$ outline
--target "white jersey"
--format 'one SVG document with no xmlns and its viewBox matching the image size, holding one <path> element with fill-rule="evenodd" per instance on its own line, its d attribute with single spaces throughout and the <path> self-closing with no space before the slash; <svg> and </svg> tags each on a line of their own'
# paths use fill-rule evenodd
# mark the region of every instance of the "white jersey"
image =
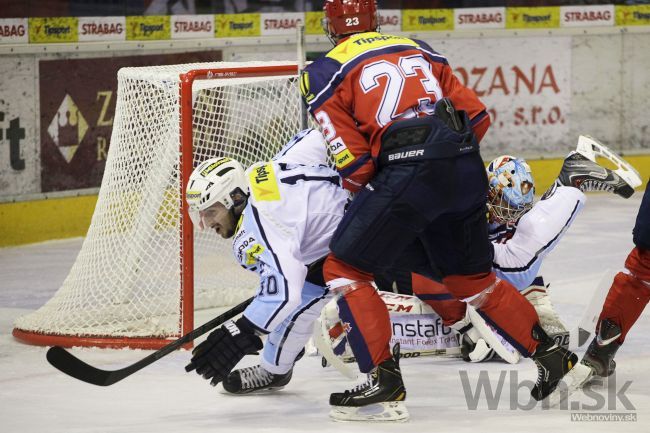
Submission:
<svg viewBox="0 0 650 433">
<path fill-rule="evenodd" d="M 329 252 L 329 242 L 343 215 L 349 194 L 340 187 L 340 177 L 336 172 L 324 165 L 301 165 L 296 162 L 326 162 L 313 160 L 327 157 L 320 133 L 312 130 L 303 132 L 288 144 L 273 161 L 255 164 L 246 171 L 250 189 L 250 197 L 237 228 L 233 242 L 233 251 L 237 260 L 244 268 L 257 272 L 260 277 L 260 285 L 253 301 L 244 312 L 245 317 L 264 332 L 272 332 L 300 305 L 309 264 L 325 257 Z M 318 149 L 321 144 L 322 153 L 309 151 Z"/>
<path fill-rule="evenodd" d="M 494 249 L 493 267 L 498 277 L 508 281 L 521 291 L 531 285 L 538 273 L 544 257 L 554 248 L 583 207 L 586 201 L 585 195 L 577 188 L 562 186 L 555 188 L 553 193 L 542 198 L 532 209 L 522 216 L 515 227 L 495 226 L 489 227 Z"/>
</svg>

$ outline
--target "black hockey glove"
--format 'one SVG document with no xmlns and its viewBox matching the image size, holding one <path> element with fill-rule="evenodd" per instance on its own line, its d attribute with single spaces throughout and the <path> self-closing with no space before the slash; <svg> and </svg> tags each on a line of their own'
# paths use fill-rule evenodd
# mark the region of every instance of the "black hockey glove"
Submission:
<svg viewBox="0 0 650 433">
<path fill-rule="evenodd" d="M 242 317 L 237 322 L 229 321 L 211 333 L 205 341 L 200 344 L 193 350 L 191 362 L 185 368 L 187 372 L 194 370 L 205 379 L 211 380 L 210 385 L 215 386 L 225 379 L 237 363 L 246 355 L 255 353 L 264 347 L 262 341 L 255 333 L 248 320 Z"/>
</svg>

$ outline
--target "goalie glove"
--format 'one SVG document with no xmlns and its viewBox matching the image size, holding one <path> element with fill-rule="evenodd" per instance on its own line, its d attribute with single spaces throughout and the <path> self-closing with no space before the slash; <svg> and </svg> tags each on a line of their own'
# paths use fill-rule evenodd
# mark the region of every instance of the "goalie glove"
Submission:
<svg viewBox="0 0 650 433">
<path fill-rule="evenodd" d="M 495 352 L 481 336 L 478 331 L 469 320 L 469 316 L 466 316 L 464 319 L 450 326 L 453 329 L 460 333 L 459 338 L 461 346 L 461 353 L 463 361 L 476 363 L 491 360 L 494 356 Z"/>
<path fill-rule="evenodd" d="M 236 322 L 229 321 L 211 333 L 205 341 L 200 344 L 193 350 L 191 362 L 184 368 L 188 372 L 194 370 L 206 380 L 211 380 L 210 385 L 215 386 L 226 378 L 235 366 L 245 355 L 253 354 L 262 349 L 263 345 L 262 340 L 256 334 L 249 321 L 243 317 Z"/>
</svg>

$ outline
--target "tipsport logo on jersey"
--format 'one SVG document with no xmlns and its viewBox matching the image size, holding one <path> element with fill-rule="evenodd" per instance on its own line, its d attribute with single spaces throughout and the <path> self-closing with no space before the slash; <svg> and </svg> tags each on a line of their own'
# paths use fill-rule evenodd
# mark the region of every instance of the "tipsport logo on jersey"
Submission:
<svg viewBox="0 0 650 433">
<path fill-rule="evenodd" d="M 275 174 L 272 164 L 265 164 L 256 166 L 250 169 L 249 176 L 249 183 L 254 197 L 256 201 L 275 201 L 280 200 L 280 193 Z"/>
<path fill-rule="evenodd" d="M 256 243 L 246 250 L 245 256 L 246 260 L 245 264 L 249 266 L 254 264 L 259 256 L 266 250 L 260 243 Z"/>
</svg>

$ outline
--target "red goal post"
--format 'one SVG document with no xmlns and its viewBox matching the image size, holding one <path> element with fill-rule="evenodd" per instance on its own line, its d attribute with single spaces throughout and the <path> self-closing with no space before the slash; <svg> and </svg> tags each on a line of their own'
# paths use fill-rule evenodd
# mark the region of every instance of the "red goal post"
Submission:
<svg viewBox="0 0 650 433">
<path fill-rule="evenodd" d="M 231 305 L 251 295 L 257 277 L 245 276 L 232 257 L 230 246 L 212 234 L 193 231 L 183 193 L 194 166 L 204 159 L 215 156 L 232 156 L 246 165 L 269 158 L 300 129 L 301 113 L 298 86 L 298 65 L 286 63 L 223 63 L 122 68 L 118 74 L 118 93 L 115 120 L 104 176 L 92 222 L 78 257 L 63 285 L 42 308 L 16 320 L 13 336 L 22 342 L 39 345 L 82 346 L 153 349 L 160 348 L 194 328 L 195 298 L 200 294 L 200 308 Z M 196 271 L 195 258 L 201 262 Z M 194 284 L 197 270 L 199 285 Z M 197 244 L 201 252 L 194 256 Z"/>
</svg>

